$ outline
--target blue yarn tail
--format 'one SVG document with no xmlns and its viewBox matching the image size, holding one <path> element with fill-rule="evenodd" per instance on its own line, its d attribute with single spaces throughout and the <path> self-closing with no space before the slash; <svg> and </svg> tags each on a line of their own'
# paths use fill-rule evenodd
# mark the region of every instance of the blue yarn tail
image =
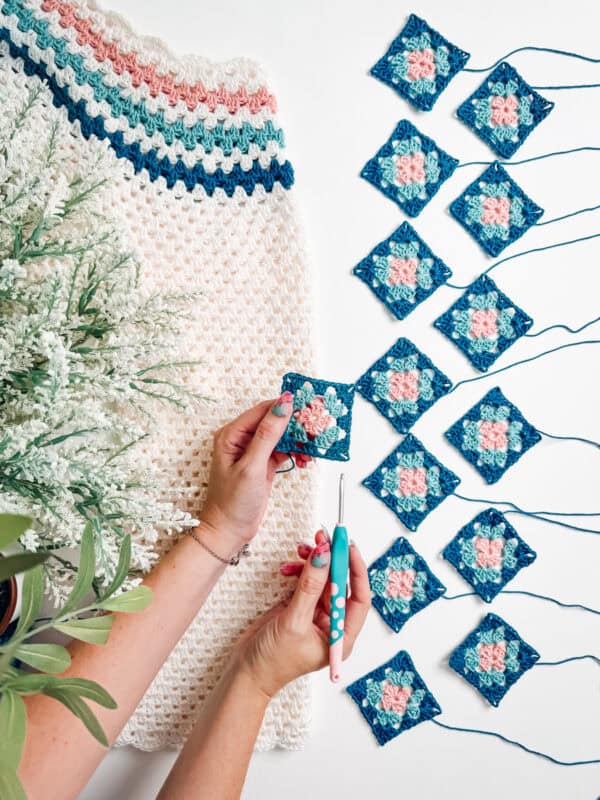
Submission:
<svg viewBox="0 0 600 800">
<path fill-rule="evenodd" d="M 561 665 L 572 662 L 586 660 L 591 660 L 600 666 L 600 657 L 596 656 L 592 654 L 584 654 L 578 656 L 568 657 L 560 660 L 554 661 L 539 661 L 533 666 L 554 666 Z"/>
<path fill-rule="evenodd" d="M 541 435 L 551 439 L 566 441 L 573 441 L 591 445 L 596 448 L 600 449 L 600 443 L 583 437 L 574 436 L 556 435 L 545 432 L 537 429 Z"/>
<path fill-rule="evenodd" d="M 552 756 L 536 750 L 496 732 L 479 729 L 460 727 L 447 724 L 435 719 L 431 719 L 432 722 L 442 728 L 454 731 L 479 734 L 492 737 L 497 738 L 506 743 L 513 745 L 526 752 L 535 755 L 551 762 L 557 765 L 566 766 L 577 766 L 600 763 L 600 759 L 592 759 L 577 761 L 565 761 L 557 759 Z"/>
<path fill-rule="evenodd" d="M 600 610 L 595 609 L 578 603 L 566 603 L 552 597 L 524 590 L 509 590 L 503 589 L 497 595 L 517 595 L 530 597 L 552 603 L 563 608 L 572 608 L 585 611 L 600 616 Z M 442 599 L 449 600 L 455 600 L 470 596 L 480 596 L 475 592 L 466 592 L 453 595 L 449 595 L 445 594 L 441 595 Z M 575 660 L 579 658 L 585 658 L 582 656 L 566 660 Z M 592 656 L 585 656 L 591 658 L 595 658 Z M 555 662 L 559 664 L 564 662 Z"/>
<path fill-rule="evenodd" d="M 511 56 L 523 52 L 540 52 L 554 54 L 577 59 L 590 63 L 600 63 L 600 58 L 595 58 L 569 51 L 553 48 L 542 47 L 540 46 L 527 45 L 511 51 L 496 61 L 490 66 L 479 68 L 464 68 L 463 71 L 471 73 L 475 73 L 486 72 L 493 69 L 499 64 Z"/>
<path fill-rule="evenodd" d="M 600 205 L 595 205 L 595 206 L 583 208 L 548 220 L 536 222 L 534 226 L 542 226 L 550 224 L 570 218 L 582 214 L 594 211 L 599 209 Z"/>
<path fill-rule="evenodd" d="M 571 334 L 577 334 L 600 321 L 600 316 L 585 323 L 577 328 L 572 328 L 565 324 L 553 324 L 537 332 L 524 333 L 524 337 L 529 338 L 535 338 L 552 330 L 564 330 Z"/>
</svg>

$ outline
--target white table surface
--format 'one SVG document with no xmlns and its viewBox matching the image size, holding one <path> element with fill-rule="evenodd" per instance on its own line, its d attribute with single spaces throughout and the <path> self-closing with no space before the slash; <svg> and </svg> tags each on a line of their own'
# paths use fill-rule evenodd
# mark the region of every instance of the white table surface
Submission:
<svg viewBox="0 0 600 800">
<path fill-rule="evenodd" d="M 393 321 L 367 288 L 350 274 L 351 267 L 404 219 L 398 208 L 357 176 L 363 164 L 381 145 L 399 119 L 407 117 L 460 160 L 491 159 L 490 150 L 452 115 L 457 106 L 479 83 L 482 76 L 462 74 L 455 78 L 430 114 L 416 114 L 394 92 L 366 74 L 413 11 L 472 54 L 471 66 L 484 66 L 514 48 L 530 42 L 598 55 L 599 6 L 585 0 L 572 0 L 567 6 L 554 0 L 505 0 L 495 3 L 422 1 L 412 7 L 392 0 L 305 0 L 291 4 L 265 0 L 212 3 L 183 0 L 169 4 L 155 0 L 109 0 L 106 6 L 127 16 L 139 32 L 161 36 L 175 51 L 197 53 L 220 60 L 243 54 L 263 63 L 278 98 L 315 270 L 321 376 L 351 382 L 401 335 L 409 337 L 455 380 L 475 373 L 457 349 L 429 325 L 457 296 L 443 287 L 404 322 Z M 313 733 L 303 752 L 258 754 L 252 759 L 244 795 L 246 800 L 389 796 L 413 798 L 594 800 L 600 793 L 600 767 L 557 767 L 489 738 L 444 731 L 427 722 L 380 749 L 350 699 L 321 675 L 314 679 Z M 445 664 L 449 653 L 489 610 L 481 601 L 437 602 L 394 635 L 374 612 L 345 674 L 348 683 L 405 648 L 444 709 L 442 719 L 452 724 L 492 729 L 568 760 L 600 755 L 598 668 L 588 662 L 529 671 L 495 710 Z M 527 508 L 595 510 L 600 504 L 597 478 L 600 455 L 585 445 L 545 441 L 490 489 L 440 434 L 497 382 L 490 378 L 465 387 L 440 402 L 415 425 L 415 433 L 445 464 L 462 476 L 461 492 L 472 497 L 509 498 Z M 600 437 L 598 421 L 598 349 L 588 345 L 501 375 L 497 381 L 530 420 L 548 432 Z M 598 314 L 598 244 L 593 242 L 509 262 L 494 273 L 503 290 L 534 317 L 538 328 L 555 322 L 582 323 Z M 598 538 L 519 518 L 517 529 L 539 555 L 535 564 L 518 575 L 512 586 L 598 607 Z M 400 439 L 373 407 L 357 399 L 347 505 L 350 530 L 370 562 L 405 532 L 391 513 L 358 484 Z M 525 597 L 498 598 L 491 609 L 504 616 L 547 660 L 600 650 L 599 618 Z M 513 175 L 551 217 L 599 202 L 600 155 L 592 153 L 556 158 L 514 168 Z M 448 203 L 479 173 L 473 166 L 457 172 L 415 222 L 415 227 L 452 268 L 459 284 L 473 279 L 491 262 L 446 212 Z M 127 749 L 109 753 L 81 800 L 147 800 L 154 797 L 175 756 L 173 752 L 142 753 Z M 600 90 L 547 93 L 557 107 L 517 154 L 519 158 L 581 145 L 600 145 L 597 122 Z M 481 508 L 450 498 L 410 538 L 452 594 L 470 589 L 439 554 L 446 542 Z M 511 60 L 534 85 L 600 81 L 600 67 L 542 54 L 521 54 Z M 600 230 L 599 212 L 529 232 L 508 254 Z M 561 332 L 516 344 L 499 362 L 505 364 L 570 340 Z M 321 517 L 333 520 L 337 464 L 322 465 Z M 595 338 L 593 328 L 577 338 Z"/>
</svg>

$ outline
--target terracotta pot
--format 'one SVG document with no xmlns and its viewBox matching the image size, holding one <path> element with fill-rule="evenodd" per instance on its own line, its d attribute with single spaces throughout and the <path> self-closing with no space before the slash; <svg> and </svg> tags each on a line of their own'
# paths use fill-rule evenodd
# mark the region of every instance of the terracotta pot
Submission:
<svg viewBox="0 0 600 800">
<path fill-rule="evenodd" d="M 16 578 L 14 576 L 0 584 L 0 636 L 4 633 L 6 629 L 15 616 L 17 605 L 18 593 L 18 587 Z"/>
</svg>

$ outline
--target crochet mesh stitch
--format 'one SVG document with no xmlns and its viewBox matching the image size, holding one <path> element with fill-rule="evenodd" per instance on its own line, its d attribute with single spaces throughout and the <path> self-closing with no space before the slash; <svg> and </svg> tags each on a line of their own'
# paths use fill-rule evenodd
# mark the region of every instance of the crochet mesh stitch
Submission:
<svg viewBox="0 0 600 800">
<path fill-rule="evenodd" d="M 407 120 L 401 120 L 387 141 L 362 169 L 360 175 L 400 207 L 407 215 L 414 217 L 418 215 L 448 178 L 452 175 L 458 164 L 458 160 L 446 153 L 430 138 L 423 134 Z"/>
<path fill-rule="evenodd" d="M 506 159 L 511 158 L 538 124 L 543 121 L 555 105 L 537 93 L 510 64 L 503 62 L 491 72 L 480 86 L 457 110 L 457 116 L 494 150 L 500 156 Z"/>
<path fill-rule="evenodd" d="M 446 437 L 477 470 L 489 484 L 497 482 L 510 467 L 520 459 L 523 454 L 541 440 L 541 435 L 523 416 L 517 407 L 510 403 L 498 387 L 491 390 L 445 433 Z"/>
<path fill-rule="evenodd" d="M 511 687 L 540 657 L 538 653 L 520 637 L 516 630 L 495 614 L 488 614 L 482 621 L 451 654 L 449 663 L 452 668 L 478 690 L 491 705 L 497 706 Z"/>
<path fill-rule="evenodd" d="M 397 633 L 408 619 L 436 600 L 447 590 L 431 571 L 423 558 L 416 552 L 404 537 L 397 539 L 389 549 L 369 566 L 369 579 L 372 592 L 372 604 L 382 618 Z"/>
<path fill-rule="evenodd" d="M 495 362 L 498 357 L 528 331 L 533 324 L 533 320 L 501 291 L 492 279 L 484 274 L 474 281 L 448 310 L 433 322 L 434 326 L 447 336 L 465 355 L 474 367 L 484 372 Z"/>
<path fill-rule="evenodd" d="M 422 414 L 450 390 L 451 382 L 411 341 L 405 338 L 401 338 L 361 376 L 356 384 L 357 391 L 380 411 L 401 434 L 407 432 Z"/>
<path fill-rule="evenodd" d="M 501 512 L 490 507 L 479 514 L 460 530 L 444 549 L 443 555 L 472 587 L 484 601 L 490 602 L 522 568 L 529 566 L 536 559 L 536 554 L 523 540 Z"/>
<path fill-rule="evenodd" d="M 146 295 L 197 291 L 200 299 L 181 339 L 181 351 L 168 357 L 197 363 L 186 376 L 190 392 L 216 399 L 184 414 L 162 404 L 155 410 L 157 433 L 139 446 L 175 486 L 190 487 L 186 509 L 196 516 L 206 493 L 214 431 L 266 396 L 272 398 L 288 365 L 311 374 L 315 369 L 311 334 L 312 285 L 293 193 L 278 180 L 271 184 L 237 185 L 237 178 L 271 171 L 272 161 L 285 163 L 285 154 L 269 132 L 279 130 L 273 97 L 260 67 L 244 58 L 220 65 L 198 56 L 179 58 L 156 40 L 140 37 L 119 17 L 100 11 L 89 1 L 29 0 L 10 4 L 15 14 L 0 13 L 0 37 L 11 39 L 11 57 L 5 44 L 0 44 L 0 86 L 14 80 L 23 96 L 41 85 L 37 75 L 49 78 L 32 113 L 39 115 L 39 131 L 49 130 L 54 118 L 67 116 L 66 99 L 116 131 L 141 155 L 165 153 L 175 168 L 178 156 L 189 169 L 201 163 L 207 178 L 190 191 L 181 179 L 169 190 L 167 176 L 140 170 L 105 140 L 87 139 L 83 126 L 73 123 L 68 155 L 77 170 L 87 168 L 102 154 L 114 167 L 115 180 L 107 188 L 103 211 L 122 223 L 126 236 L 142 267 L 139 285 Z M 180 746 L 187 739 L 202 706 L 225 669 L 238 636 L 261 613 L 289 597 L 289 583 L 279 575 L 278 564 L 292 556 L 296 542 L 315 525 L 316 477 L 313 470 L 296 470 L 275 480 L 264 521 L 252 544 L 252 557 L 225 573 L 160 670 L 121 733 L 117 742 L 148 750 Z M 291 682 L 269 703 L 256 748 L 300 748 L 309 730 L 310 694 L 307 679 Z M 126 116 L 142 98 L 156 123 L 161 112 L 170 129 L 147 134 L 144 120 Z M 229 154 L 227 142 L 210 142 L 207 131 L 219 129 L 238 141 Z M 76 53 L 87 63 L 82 82 L 66 60 Z M 155 546 L 161 555 L 176 541 L 171 531 L 163 531 Z M 232 195 L 211 176 L 220 168 L 236 186 Z M 191 151 L 185 148 L 196 133 L 202 138 Z M 114 86 L 120 92 L 120 109 L 114 100 Z M 105 93 L 105 99 L 95 100 L 95 92 Z M 43 25 L 57 41 L 45 37 Z"/>
<path fill-rule="evenodd" d="M 414 531 L 431 511 L 437 507 L 448 495 L 453 493 L 460 480 L 456 475 L 445 467 L 425 449 L 421 442 L 411 434 L 407 434 L 401 444 L 361 483 L 379 499 L 389 507 L 409 530 Z"/>
<path fill-rule="evenodd" d="M 307 377 L 296 373 L 288 373 L 283 377 L 281 392 L 289 391 L 294 395 L 292 415 L 285 432 L 276 447 L 277 451 L 303 453 L 314 457 L 342 461 L 349 461 L 349 452 L 353 405 L 355 388 L 353 384 L 340 384 Z"/>
<path fill-rule="evenodd" d="M 380 243 L 363 259 L 353 268 L 353 274 L 365 282 L 377 297 L 397 319 L 403 319 L 422 302 L 432 295 L 438 287 L 446 282 L 452 273 L 445 263 L 435 255 L 408 222 L 403 222 L 390 237 Z"/>
<path fill-rule="evenodd" d="M 520 188 L 500 163 L 496 161 L 492 164 L 451 203 L 450 212 L 455 218 L 472 236 L 489 255 L 496 256 L 525 233 L 544 213 L 543 209 L 535 204 Z"/>
<path fill-rule="evenodd" d="M 346 690 L 357 705 L 362 715 L 369 725 L 378 743 L 384 745 L 409 728 L 431 719 L 441 713 L 441 708 L 416 670 L 411 658 L 406 651 L 400 651 L 393 658 L 349 685 Z"/>
<path fill-rule="evenodd" d="M 431 110 L 440 95 L 452 79 L 466 64 L 471 55 L 452 44 L 417 15 L 411 14 L 406 24 L 384 55 L 370 70 L 370 74 L 391 87 L 400 95 L 420 110 L 425 111 Z"/>
</svg>

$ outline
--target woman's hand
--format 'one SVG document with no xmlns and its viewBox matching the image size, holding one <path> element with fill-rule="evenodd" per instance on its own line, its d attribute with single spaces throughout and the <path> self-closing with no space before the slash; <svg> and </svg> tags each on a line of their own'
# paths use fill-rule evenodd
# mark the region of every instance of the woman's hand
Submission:
<svg viewBox="0 0 600 800">
<path fill-rule="evenodd" d="M 212 459 L 207 496 L 200 518 L 201 522 L 198 532 L 220 555 L 227 556 L 226 550 L 231 555 L 254 537 L 262 520 L 276 471 L 289 459 L 287 453 L 273 452 L 285 430 L 293 409 L 293 394 L 286 392 L 274 401 L 265 401 L 250 409 L 215 433 Z M 312 458 L 294 453 L 295 464 L 299 467 L 304 467 Z"/>
<path fill-rule="evenodd" d="M 286 575 L 299 575 L 297 586 L 288 604 L 275 607 L 254 623 L 238 643 L 234 659 L 234 667 L 247 673 L 257 687 L 270 698 L 293 679 L 326 666 L 328 662 L 329 620 L 329 585 L 330 543 L 328 535 L 322 530 L 315 535 L 316 546 L 300 545 L 297 554 L 306 561 L 282 565 L 281 572 Z M 346 607 L 344 638 L 344 659 L 349 656 L 370 608 L 371 596 L 366 564 L 353 543 L 350 547 L 350 593 Z"/>
</svg>

